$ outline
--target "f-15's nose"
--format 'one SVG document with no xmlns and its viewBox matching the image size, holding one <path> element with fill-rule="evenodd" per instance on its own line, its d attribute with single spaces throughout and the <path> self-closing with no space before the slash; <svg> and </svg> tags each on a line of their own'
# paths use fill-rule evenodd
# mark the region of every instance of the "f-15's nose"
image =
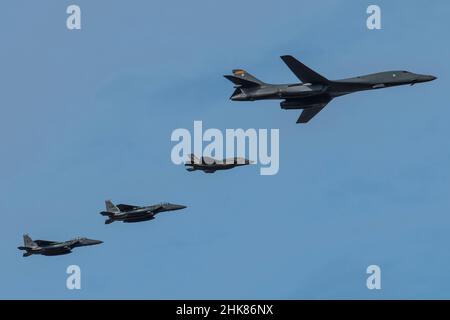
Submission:
<svg viewBox="0 0 450 320">
<path fill-rule="evenodd" d="M 187 208 L 187 206 L 175 204 L 170 204 L 168 209 L 171 210 L 179 210 Z"/>
</svg>

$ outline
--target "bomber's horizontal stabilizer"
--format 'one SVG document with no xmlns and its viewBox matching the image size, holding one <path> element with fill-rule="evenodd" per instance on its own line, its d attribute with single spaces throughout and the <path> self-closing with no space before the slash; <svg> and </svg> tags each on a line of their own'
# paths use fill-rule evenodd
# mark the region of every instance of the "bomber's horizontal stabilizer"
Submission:
<svg viewBox="0 0 450 320">
<path fill-rule="evenodd" d="M 322 76 L 305 65 L 293 57 L 289 55 L 284 55 L 286 56 L 281 56 L 281 58 L 291 70 L 303 83 L 322 84 L 326 84 L 330 82 L 329 80 Z"/>
<path fill-rule="evenodd" d="M 250 81 L 237 77 L 230 75 L 223 76 L 232 82 L 236 85 L 244 87 L 252 87 L 259 86 L 259 84 L 254 82 Z"/>
</svg>

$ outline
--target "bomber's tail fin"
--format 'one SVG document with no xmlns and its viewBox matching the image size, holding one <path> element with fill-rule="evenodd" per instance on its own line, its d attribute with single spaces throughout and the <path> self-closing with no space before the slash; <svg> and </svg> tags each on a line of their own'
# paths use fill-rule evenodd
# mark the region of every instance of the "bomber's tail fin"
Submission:
<svg viewBox="0 0 450 320">
<path fill-rule="evenodd" d="M 234 70 L 233 71 L 233 75 L 225 75 L 224 77 L 231 81 L 232 82 L 236 85 L 240 87 L 246 88 L 260 86 L 266 84 L 255 77 L 244 70 L 240 69 L 236 69 Z"/>
<path fill-rule="evenodd" d="M 330 81 L 324 77 L 308 67 L 293 57 L 289 55 L 285 55 L 280 57 L 287 65 L 290 69 L 303 83 L 320 84 L 328 84 Z"/>
<path fill-rule="evenodd" d="M 33 247 L 37 247 L 37 245 L 31 238 L 28 234 L 24 234 L 23 237 L 24 243 L 24 247 L 28 247 L 26 248 Z"/>
<path fill-rule="evenodd" d="M 120 213 L 120 209 L 116 206 L 113 204 L 111 200 L 106 200 L 105 203 L 106 208 L 106 212 L 116 214 L 116 213 Z"/>
</svg>

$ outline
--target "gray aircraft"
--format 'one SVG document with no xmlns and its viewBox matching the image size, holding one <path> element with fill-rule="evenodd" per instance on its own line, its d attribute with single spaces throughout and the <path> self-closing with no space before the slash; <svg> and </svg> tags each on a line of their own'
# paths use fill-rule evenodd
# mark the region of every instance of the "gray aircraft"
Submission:
<svg viewBox="0 0 450 320">
<path fill-rule="evenodd" d="M 49 256 L 63 255 L 71 253 L 73 248 L 85 246 L 97 245 L 103 243 L 102 241 L 85 238 L 77 238 L 70 240 L 62 242 L 42 240 L 32 240 L 29 235 L 25 234 L 23 237 L 24 241 L 24 246 L 19 246 L 18 249 L 27 251 L 23 254 L 24 258 L 34 254 Z"/>
<path fill-rule="evenodd" d="M 109 224 L 115 221 L 121 221 L 125 223 L 131 223 L 151 220 L 154 219 L 156 214 L 167 211 L 173 211 L 187 208 L 185 207 L 187 206 L 168 203 L 163 203 L 155 205 L 147 206 L 138 206 L 123 204 L 114 205 L 110 200 L 106 200 L 105 203 L 106 207 L 106 211 L 99 212 L 101 215 L 109 217 L 105 222 L 105 224 Z"/>
<path fill-rule="evenodd" d="M 201 157 L 201 159 L 192 154 L 191 153 L 190 160 L 184 164 L 186 165 L 188 171 L 193 171 L 200 170 L 206 173 L 213 173 L 218 170 L 226 170 L 234 168 L 239 166 L 243 166 L 248 165 L 253 163 L 253 161 L 243 158 L 236 157 L 222 160 L 218 160 L 208 157 Z"/>
<path fill-rule="evenodd" d="M 319 112 L 334 98 L 355 92 L 369 90 L 384 88 L 402 85 L 412 85 L 419 83 L 435 80 L 436 76 L 416 74 L 406 71 L 390 71 L 372 74 L 346 79 L 333 81 L 327 79 L 309 68 L 291 56 L 286 55 L 281 58 L 302 83 L 286 84 L 268 84 L 263 82 L 241 69 L 233 70 L 233 75 L 225 75 L 226 78 L 235 84 L 235 90 L 230 99 L 234 101 L 248 101 L 272 99 L 278 99 L 285 100 L 280 103 L 281 109 L 303 109 L 297 123 L 305 123 L 312 119 Z"/>
</svg>

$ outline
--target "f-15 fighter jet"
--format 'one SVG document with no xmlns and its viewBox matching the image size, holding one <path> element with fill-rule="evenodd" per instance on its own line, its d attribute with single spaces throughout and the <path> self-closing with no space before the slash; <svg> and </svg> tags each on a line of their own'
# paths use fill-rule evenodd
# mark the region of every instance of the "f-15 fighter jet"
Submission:
<svg viewBox="0 0 450 320">
<path fill-rule="evenodd" d="M 154 219 L 156 214 L 167 211 L 173 211 L 187 208 L 185 207 L 187 206 L 168 203 L 163 203 L 155 205 L 147 206 L 139 206 L 123 204 L 114 205 L 110 200 L 106 200 L 105 203 L 106 207 L 106 211 L 99 212 L 101 215 L 109 217 L 105 222 L 105 224 L 109 224 L 115 221 L 121 221 L 125 223 L 131 223 L 151 220 Z"/>
<path fill-rule="evenodd" d="M 281 109 L 304 109 L 297 122 L 298 123 L 306 123 L 322 110 L 333 98 L 359 91 L 370 90 L 402 85 L 412 85 L 419 83 L 435 80 L 436 76 L 417 74 L 406 71 L 390 71 L 377 73 L 340 80 L 329 80 L 306 66 L 291 56 L 287 55 L 281 57 L 281 58 L 302 83 L 286 84 L 268 84 L 261 81 L 242 69 L 233 70 L 233 75 L 223 76 L 235 84 L 235 90 L 230 99 L 234 101 L 248 101 L 272 99 L 278 99 L 285 100 L 280 103 Z"/>
<path fill-rule="evenodd" d="M 27 251 L 22 255 L 25 257 L 36 254 L 47 256 L 63 255 L 71 253 L 73 248 L 94 245 L 103 243 L 102 241 L 89 239 L 85 238 L 75 238 L 75 239 L 62 242 L 43 240 L 32 240 L 29 235 L 25 234 L 23 237 L 24 241 L 24 246 L 19 246 L 17 249 Z"/>
</svg>

